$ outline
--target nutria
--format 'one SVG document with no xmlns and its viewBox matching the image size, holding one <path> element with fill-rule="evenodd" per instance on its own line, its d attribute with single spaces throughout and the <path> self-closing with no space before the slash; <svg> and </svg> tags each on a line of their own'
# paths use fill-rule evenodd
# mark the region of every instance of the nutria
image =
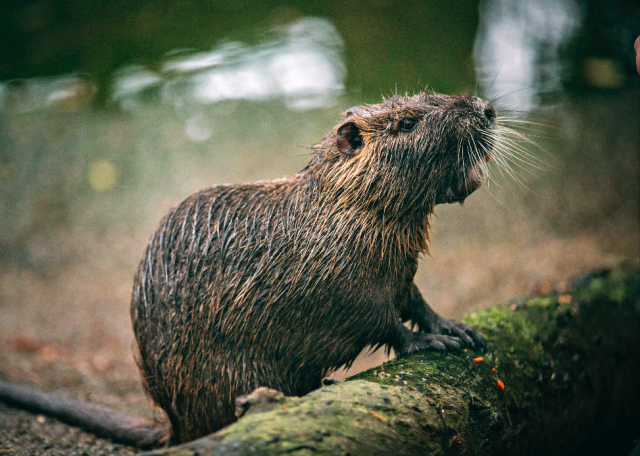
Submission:
<svg viewBox="0 0 640 456">
<path fill-rule="evenodd" d="M 170 439 L 173 443 L 188 441 L 215 431 L 234 421 L 235 398 L 265 385 L 289 395 L 303 395 L 320 386 L 322 377 L 336 368 L 350 365 L 367 346 L 384 347 L 400 355 L 420 350 L 459 350 L 463 347 L 485 348 L 484 338 L 469 326 L 438 316 L 425 301 L 413 281 L 420 254 L 427 252 L 429 218 L 437 204 L 461 202 L 482 184 L 484 164 L 490 158 L 495 111 L 488 102 L 469 96 L 450 96 L 424 92 L 414 96 L 393 96 L 378 104 L 353 107 L 315 148 L 311 162 L 295 176 L 271 181 L 210 187 L 191 195 L 165 217 L 149 243 L 134 282 L 131 315 L 139 351 L 138 362 L 147 393 L 167 414 L 171 424 Z M 166 441 L 169 434 L 145 424 L 137 435 L 128 435 L 127 443 L 151 445 Z M 414 333 L 402 324 L 409 320 L 420 330 Z"/>
</svg>

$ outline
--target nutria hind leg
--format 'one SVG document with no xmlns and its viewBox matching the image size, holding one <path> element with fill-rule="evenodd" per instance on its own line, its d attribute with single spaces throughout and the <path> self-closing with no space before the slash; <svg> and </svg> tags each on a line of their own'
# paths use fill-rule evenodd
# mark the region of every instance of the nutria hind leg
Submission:
<svg viewBox="0 0 640 456">
<path fill-rule="evenodd" d="M 202 371 L 192 374 L 192 381 L 181 385 L 181 391 L 175 395 L 175 400 L 170 400 L 175 394 L 165 394 L 154 399 L 165 410 L 171 422 L 173 430 L 172 443 L 181 443 L 190 441 L 213 433 L 237 420 L 236 411 L 236 399 L 245 395 L 250 395 L 258 389 L 264 387 L 281 392 L 287 396 L 301 396 L 321 386 L 321 370 L 310 372 L 306 371 L 302 372 L 293 368 L 283 368 L 284 372 L 274 368 L 272 363 L 254 360 L 241 354 L 237 354 L 235 363 L 231 365 L 220 362 L 211 364 L 216 366 L 215 373 L 226 372 L 231 374 L 224 376 Z"/>
<path fill-rule="evenodd" d="M 409 294 L 409 301 L 408 305 L 410 312 L 409 317 L 413 323 L 417 324 L 421 331 L 430 335 L 444 335 L 459 339 L 460 344 L 464 347 L 479 348 L 485 352 L 487 349 L 486 341 L 481 333 L 474 330 L 471 326 L 452 320 L 441 317 L 433 311 L 424 299 L 415 284 L 412 284 L 411 290 Z M 434 349 L 441 351 L 452 348 L 455 349 L 455 344 L 447 344 L 446 340 L 442 340 L 435 337 L 431 337 L 430 341 Z"/>
<path fill-rule="evenodd" d="M 154 376 L 145 375 L 145 389 L 155 404 L 165 412 L 171 424 L 171 438 L 169 442 L 173 445 L 183 443 L 210 434 L 235 421 L 234 410 L 230 382 L 223 377 L 210 372 L 204 372 L 202 364 L 197 366 L 195 371 L 188 372 L 184 369 L 181 383 L 177 381 L 176 375 Z M 217 366 L 216 373 L 225 371 Z"/>
<path fill-rule="evenodd" d="M 173 434 L 171 440 L 172 444 L 184 443 L 213 433 L 235 421 L 235 406 L 229 402 L 229 392 L 218 389 L 214 394 L 217 398 L 202 394 L 194 395 L 185 393 L 179 394 L 169 406 L 163 407 L 171 422 Z"/>
</svg>

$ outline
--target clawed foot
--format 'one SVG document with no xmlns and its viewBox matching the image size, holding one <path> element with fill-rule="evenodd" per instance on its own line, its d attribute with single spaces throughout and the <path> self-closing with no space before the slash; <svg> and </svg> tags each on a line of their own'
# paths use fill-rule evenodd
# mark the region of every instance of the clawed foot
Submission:
<svg viewBox="0 0 640 456">
<path fill-rule="evenodd" d="M 423 351 L 427 350 L 441 352 L 451 351 L 456 353 L 462 351 L 463 341 L 459 338 L 446 335 L 437 334 L 413 333 L 413 337 L 402 348 L 402 350 L 396 350 L 396 356 L 412 353 L 418 351 Z"/>
<path fill-rule="evenodd" d="M 487 346 L 486 341 L 482 334 L 476 331 L 470 326 L 456 321 L 439 317 L 432 327 L 432 331 L 437 334 L 446 335 L 458 340 L 464 347 L 475 348 L 479 348 L 486 352 Z"/>
<path fill-rule="evenodd" d="M 265 387 L 259 387 L 249 394 L 236 397 L 235 402 L 236 407 L 235 414 L 238 419 L 250 413 L 272 409 L 277 404 L 283 403 L 286 399 L 285 395 L 281 392 L 277 390 Z"/>
<path fill-rule="evenodd" d="M 486 351 L 487 347 L 484 337 L 470 326 L 456 321 L 443 318 L 433 313 L 433 318 L 426 324 L 422 326 L 420 332 L 413 332 L 398 322 L 397 327 L 397 338 L 394 344 L 392 345 L 397 355 L 402 355 L 424 350 L 428 350 L 440 352 L 459 352 L 464 348 L 479 348 Z"/>
</svg>

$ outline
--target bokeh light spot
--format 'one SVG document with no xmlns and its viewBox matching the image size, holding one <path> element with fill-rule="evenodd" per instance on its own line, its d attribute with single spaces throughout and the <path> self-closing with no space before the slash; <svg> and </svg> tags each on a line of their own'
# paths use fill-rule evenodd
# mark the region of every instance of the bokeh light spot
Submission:
<svg viewBox="0 0 640 456">
<path fill-rule="evenodd" d="M 117 182 L 118 174 L 118 170 L 113 164 L 108 161 L 100 159 L 92 162 L 89 169 L 87 178 L 92 189 L 98 192 L 105 192 L 112 189 Z"/>
</svg>

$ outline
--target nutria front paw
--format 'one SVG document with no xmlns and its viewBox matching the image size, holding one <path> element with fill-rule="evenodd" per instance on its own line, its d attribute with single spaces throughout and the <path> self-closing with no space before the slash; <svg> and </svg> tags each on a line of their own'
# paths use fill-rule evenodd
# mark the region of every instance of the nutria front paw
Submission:
<svg viewBox="0 0 640 456">
<path fill-rule="evenodd" d="M 463 345 L 463 341 L 460 338 L 446 335 L 421 333 L 414 333 L 414 337 L 403 346 L 401 350 L 396 350 L 396 355 L 398 356 L 424 350 L 443 352 L 451 351 L 456 353 L 461 351 Z"/>
<path fill-rule="evenodd" d="M 454 320 L 438 317 L 437 321 L 432 327 L 432 331 L 437 334 L 449 335 L 458 338 L 462 340 L 464 346 L 472 348 L 478 347 L 484 351 L 487 351 L 487 346 L 486 341 L 483 335 L 475 330 L 470 326 Z"/>
</svg>

